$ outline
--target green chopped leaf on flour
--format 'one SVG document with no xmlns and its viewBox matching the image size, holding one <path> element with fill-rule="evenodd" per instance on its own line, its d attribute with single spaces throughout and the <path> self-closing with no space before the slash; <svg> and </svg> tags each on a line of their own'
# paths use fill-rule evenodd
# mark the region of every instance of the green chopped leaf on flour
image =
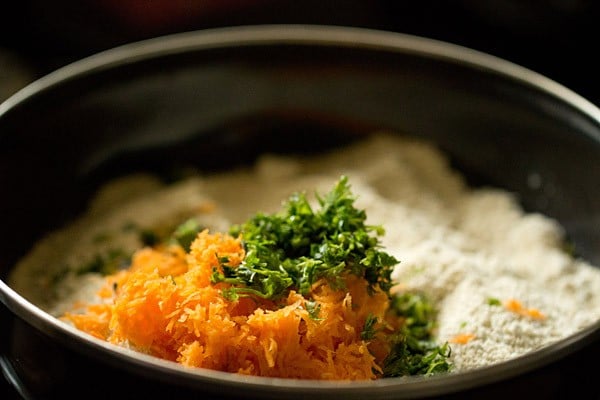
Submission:
<svg viewBox="0 0 600 400">
<path fill-rule="evenodd" d="M 241 235 L 247 256 L 238 268 L 223 268 L 223 273 L 215 272 L 212 277 L 213 283 L 224 282 L 235 285 L 228 290 L 240 296 L 251 295 L 267 299 L 274 299 L 282 296 L 293 289 L 306 296 L 314 283 L 320 279 L 326 279 L 332 287 L 343 288 L 343 273 L 351 273 L 366 279 L 371 290 L 377 287 L 387 292 L 392 287 L 391 273 L 398 260 L 380 249 L 379 237 L 384 233 L 383 227 L 366 225 L 366 212 L 354 206 L 355 197 L 351 193 L 347 176 L 342 176 L 331 191 L 324 196 L 316 196 L 319 208 L 314 211 L 304 193 L 294 193 L 287 201 L 280 212 L 271 215 L 258 213 L 242 224 L 233 226 L 229 232 L 235 236 Z"/>
</svg>

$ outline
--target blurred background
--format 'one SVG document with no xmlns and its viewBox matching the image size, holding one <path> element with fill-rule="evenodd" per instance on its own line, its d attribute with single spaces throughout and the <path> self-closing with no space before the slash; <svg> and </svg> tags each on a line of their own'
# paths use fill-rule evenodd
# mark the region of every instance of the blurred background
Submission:
<svg viewBox="0 0 600 400">
<path fill-rule="evenodd" d="M 0 11 L 0 102 L 30 82 L 69 63 L 101 51 L 130 42 L 178 32 L 239 25 L 281 23 L 324 24 L 362 27 L 407 33 L 446 41 L 476 49 L 508 60 L 538 72 L 562 84 L 600 106 L 600 80 L 596 75 L 600 68 L 600 62 L 596 54 L 600 19 L 600 1 L 594 0 L 424 0 L 420 1 L 378 0 L 369 1 L 347 0 L 342 1 L 312 0 L 297 1 L 279 0 L 24 0 L 4 3 Z M 0 378 L 0 399 L 17 398 L 4 380 Z"/>
<path fill-rule="evenodd" d="M 600 63 L 595 55 L 599 36 L 600 2 L 593 0 L 476 0 L 368 1 L 346 0 L 342 1 L 310 0 L 299 1 L 277 0 L 64 0 L 60 1 L 28 0 L 16 2 L 6 2 L 0 12 L 0 100 L 32 80 L 66 64 L 97 52 L 129 42 L 177 32 L 236 25 L 279 23 L 305 23 L 356 26 L 409 33 L 452 42 L 499 56 L 546 75 L 600 106 L 600 81 L 596 76 Z"/>
</svg>

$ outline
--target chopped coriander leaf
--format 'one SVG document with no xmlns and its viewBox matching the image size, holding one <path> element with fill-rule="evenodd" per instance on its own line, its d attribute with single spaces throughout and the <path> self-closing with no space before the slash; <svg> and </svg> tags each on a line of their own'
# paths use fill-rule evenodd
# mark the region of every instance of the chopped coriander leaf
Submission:
<svg viewBox="0 0 600 400">
<path fill-rule="evenodd" d="M 495 298 L 488 298 L 487 300 L 487 304 L 491 306 L 496 306 L 501 305 L 501 301 L 499 299 Z"/>
<path fill-rule="evenodd" d="M 391 308 L 396 314 L 405 318 L 404 327 L 409 330 L 410 335 L 419 339 L 425 339 L 431 337 L 435 324 L 435 311 L 432 305 L 424 295 L 416 293 L 406 293 L 391 297 Z"/>
<path fill-rule="evenodd" d="M 186 252 L 189 252 L 191 244 L 198 234 L 204 227 L 198 220 L 194 218 L 190 218 L 181 224 L 176 228 L 171 236 L 171 240 L 176 242 L 184 248 Z"/>
<path fill-rule="evenodd" d="M 246 255 L 244 261 L 235 269 L 224 269 L 224 274 L 213 273 L 213 282 L 225 282 L 235 285 L 231 290 L 239 295 L 253 295 L 268 299 L 274 299 L 282 296 L 293 289 L 304 295 L 308 294 L 312 285 L 320 279 L 325 279 L 334 287 L 343 288 L 342 274 L 351 273 L 366 279 L 371 291 L 378 287 L 387 293 L 391 287 L 391 273 L 398 260 L 381 250 L 378 237 L 384 233 L 383 227 L 366 225 L 366 212 L 354 207 L 355 198 L 351 192 L 347 176 L 342 176 L 331 191 L 323 197 L 316 196 L 319 208 L 314 211 L 304 193 L 294 193 L 285 204 L 281 212 L 270 215 L 259 213 L 240 225 L 233 226 L 230 231 L 233 236 L 241 235 Z"/>
<path fill-rule="evenodd" d="M 576 247 L 573 241 L 569 240 L 565 240 L 562 244 L 562 249 L 564 253 L 571 257 L 576 257 L 577 255 Z"/>
<path fill-rule="evenodd" d="M 435 310 L 429 301 L 422 294 L 406 293 L 401 295 L 395 296 L 391 298 L 391 310 L 399 316 L 403 317 L 405 322 L 399 331 L 394 334 L 391 341 L 392 349 L 384 361 L 383 370 L 383 376 L 388 377 L 411 375 L 430 375 L 434 373 L 447 372 L 452 368 L 448 360 L 451 350 L 448 344 L 438 345 L 433 340 L 433 332 L 435 325 Z"/>
<path fill-rule="evenodd" d="M 162 227 L 151 229 L 139 229 L 139 239 L 143 246 L 155 247 L 160 244 L 167 244 L 169 243 L 181 245 L 187 253 L 190 249 L 191 244 L 201 230 L 205 228 L 196 218 L 189 218 L 174 228 L 172 227 Z"/>
<path fill-rule="evenodd" d="M 373 338 L 377 332 L 375 328 L 375 326 L 378 321 L 377 317 L 371 314 L 369 314 L 365 322 L 363 330 L 361 333 L 361 339 L 365 340 L 369 340 Z"/>
<path fill-rule="evenodd" d="M 450 355 L 450 348 L 447 343 L 441 346 L 431 342 L 419 340 L 410 335 L 398 334 L 393 342 L 393 346 L 391 351 L 384 361 L 383 372 L 383 377 L 394 377 L 410 375 L 430 375 L 437 373 L 446 372 L 450 370 L 451 366 L 447 360 Z"/>
<path fill-rule="evenodd" d="M 88 273 L 99 273 L 103 275 L 108 275 L 125 268 L 129 266 L 131 262 L 131 255 L 127 254 L 122 250 L 118 249 L 113 249 L 103 254 L 95 254 L 92 259 L 77 270 L 77 275 L 82 275 Z"/>
<path fill-rule="evenodd" d="M 305 303 L 306 308 L 309 314 L 310 318 L 317 321 L 320 320 L 319 314 L 321 309 L 321 305 L 314 301 L 307 300 Z"/>
<path fill-rule="evenodd" d="M 139 232 L 139 239 L 143 246 L 147 246 L 152 247 L 156 245 L 160 242 L 160 238 L 158 234 L 155 232 L 151 230 L 147 229 L 144 229 Z"/>
</svg>

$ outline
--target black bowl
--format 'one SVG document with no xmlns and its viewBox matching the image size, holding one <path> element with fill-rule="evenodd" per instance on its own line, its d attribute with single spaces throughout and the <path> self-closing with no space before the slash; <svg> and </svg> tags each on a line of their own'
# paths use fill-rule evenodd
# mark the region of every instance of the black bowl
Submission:
<svg viewBox="0 0 600 400">
<path fill-rule="evenodd" d="M 432 140 L 450 155 L 453 165 L 464 173 L 472 185 L 491 184 L 515 193 L 525 209 L 546 214 L 560 221 L 579 255 L 598 265 L 600 258 L 600 110 L 570 90 L 538 74 L 495 57 L 445 43 L 393 33 L 338 27 L 294 26 L 256 26 L 192 32 L 138 43 L 108 51 L 65 67 L 29 85 L 0 105 L 0 209 L 3 214 L 0 269 L 2 279 L 38 238 L 77 216 L 100 184 L 121 174 L 142 170 L 167 176 L 183 166 L 193 165 L 210 172 L 252 162 L 263 151 L 311 153 L 353 140 L 379 127 Z M 553 399 L 591 391 L 598 395 L 593 368 L 585 367 L 600 357 L 600 321 L 582 332 L 515 360 L 469 372 L 429 378 L 393 378 L 370 382 L 335 383 L 247 377 L 212 371 L 184 369 L 172 363 L 122 351 L 70 328 L 21 297 L 4 282 L 0 280 L 2 372 L 24 398 L 164 396 L 192 396 L 204 398 L 329 398 L 334 395 L 344 399 L 457 398 L 503 398 L 520 394 Z M 539 177 L 541 185 L 528 184 L 531 173 Z"/>
</svg>

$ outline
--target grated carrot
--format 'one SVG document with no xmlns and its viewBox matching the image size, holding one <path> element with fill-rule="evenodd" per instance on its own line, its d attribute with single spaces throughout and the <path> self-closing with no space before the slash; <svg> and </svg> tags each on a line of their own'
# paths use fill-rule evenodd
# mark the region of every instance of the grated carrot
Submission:
<svg viewBox="0 0 600 400">
<path fill-rule="evenodd" d="M 449 340 L 450 343 L 461 344 L 466 344 L 472 340 L 476 337 L 476 335 L 468 333 L 462 333 L 456 335 L 450 339 Z"/>
<path fill-rule="evenodd" d="M 84 314 L 66 313 L 64 319 L 73 323 L 77 328 L 115 344 L 127 345 L 137 350 L 191 367 L 200 367 L 249 375 L 290 378 L 365 380 L 374 379 L 389 348 L 384 335 L 379 334 L 369 341 L 361 339 L 361 332 L 369 315 L 384 321 L 381 331 L 401 323 L 388 315 L 389 300 L 387 294 L 381 291 L 369 293 L 366 279 L 350 274 L 344 277 L 345 286 L 343 290 L 332 288 L 324 279 L 313 284 L 311 299 L 319 305 L 318 319 L 308 313 L 307 298 L 292 290 L 287 297 L 277 302 L 245 297 L 232 302 L 221 295 L 226 284 L 211 284 L 213 269 L 220 269 L 219 258 L 227 257 L 229 265 L 235 267 L 241 263 L 245 255 L 240 239 L 219 233 L 211 234 L 206 230 L 198 234 L 187 254 L 178 246 L 141 249 L 134 255 L 130 269 L 106 277 L 106 287 L 99 292 L 106 301 L 100 304 L 89 304 Z"/>
<path fill-rule="evenodd" d="M 527 308 L 522 305 L 522 303 L 515 299 L 510 299 L 505 302 L 505 306 L 508 310 L 517 314 L 535 319 L 541 320 L 546 318 L 544 314 L 539 310 L 535 308 Z"/>
</svg>

